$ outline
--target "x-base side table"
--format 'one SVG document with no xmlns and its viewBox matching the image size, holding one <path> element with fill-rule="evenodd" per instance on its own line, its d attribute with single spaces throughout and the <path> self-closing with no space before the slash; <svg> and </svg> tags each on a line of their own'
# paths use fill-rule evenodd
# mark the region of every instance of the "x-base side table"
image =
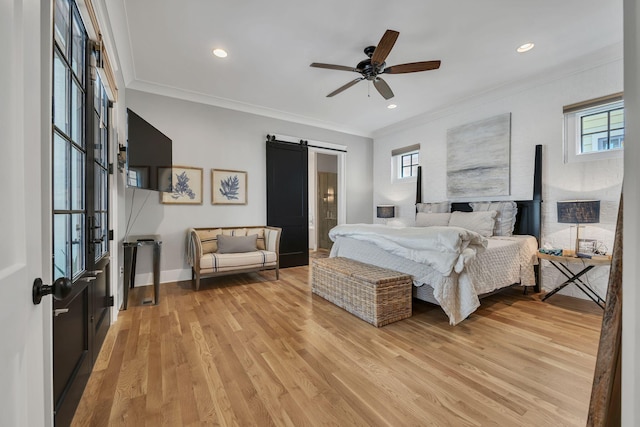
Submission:
<svg viewBox="0 0 640 427">
<path fill-rule="evenodd" d="M 542 301 L 544 301 L 565 287 L 571 284 L 575 285 L 586 295 L 599 306 L 604 310 L 606 301 L 599 296 L 590 286 L 580 278 L 594 268 L 598 266 L 607 266 L 611 264 L 611 258 L 586 258 L 561 256 L 546 254 L 539 252 L 537 253 L 538 259 L 545 259 L 568 279 L 562 283 L 543 297 Z M 565 264 L 578 263 L 582 264 L 583 269 L 576 274 Z"/>
</svg>

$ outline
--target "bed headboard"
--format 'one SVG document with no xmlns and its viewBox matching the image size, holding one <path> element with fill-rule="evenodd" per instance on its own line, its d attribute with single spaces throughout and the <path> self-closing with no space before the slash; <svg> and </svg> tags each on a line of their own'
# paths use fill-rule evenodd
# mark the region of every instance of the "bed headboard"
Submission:
<svg viewBox="0 0 640 427">
<path fill-rule="evenodd" d="M 523 235 L 531 235 L 537 238 L 539 243 L 541 238 L 541 223 L 542 183 L 542 145 L 536 145 L 535 150 L 534 176 L 533 179 L 533 196 L 532 200 L 516 201 L 518 210 L 515 223 L 514 234 Z M 451 202 L 451 210 L 456 211 L 471 212 L 472 209 L 468 202 Z M 418 169 L 418 181 L 416 191 L 416 203 L 422 202 L 421 175 L 421 166 Z"/>
<path fill-rule="evenodd" d="M 518 211 L 514 228 L 514 234 L 523 235 L 533 235 L 538 241 L 538 246 L 540 246 L 541 238 L 541 215 L 542 193 L 542 145 L 538 144 L 535 148 L 534 173 L 533 182 L 533 200 L 516 201 Z M 468 202 L 451 202 L 451 211 L 459 211 L 470 212 L 472 209 Z M 416 203 L 422 203 L 422 198 L 421 167 L 418 166 L 417 184 L 416 193 Z M 536 284 L 535 287 L 535 292 L 540 292 L 540 264 L 534 266 Z"/>
</svg>

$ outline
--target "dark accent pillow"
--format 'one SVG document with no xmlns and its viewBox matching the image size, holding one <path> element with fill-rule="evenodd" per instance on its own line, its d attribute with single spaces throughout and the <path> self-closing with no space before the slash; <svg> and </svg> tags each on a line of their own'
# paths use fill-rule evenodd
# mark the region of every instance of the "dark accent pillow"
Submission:
<svg viewBox="0 0 640 427">
<path fill-rule="evenodd" d="M 235 253 L 252 252 L 257 250 L 257 235 L 243 236 L 230 236 L 219 234 L 217 240 L 217 244 L 218 248 L 217 253 L 223 254 L 226 253 Z"/>
</svg>

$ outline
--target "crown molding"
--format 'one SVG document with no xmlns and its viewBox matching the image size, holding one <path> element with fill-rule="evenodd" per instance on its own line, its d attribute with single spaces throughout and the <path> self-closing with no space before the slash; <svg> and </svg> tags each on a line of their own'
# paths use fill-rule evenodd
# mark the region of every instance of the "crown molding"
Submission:
<svg viewBox="0 0 640 427">
<path fill-rule="evenodd" d="M 374 139 L 386 136 L 422 125 L 460 112 L 461 108 L 467 109 L 476 108 L 488 103 L 568 77 L 623 60 L 623 43 L 617 43 L 576 59 L 560 64 L 545 72 L 532 76 L 528 76 L 486 89 L 466 97 L 455 100 L 434 110 L 417 115 L 397 123 L 372 131 Z"/>
</svg>

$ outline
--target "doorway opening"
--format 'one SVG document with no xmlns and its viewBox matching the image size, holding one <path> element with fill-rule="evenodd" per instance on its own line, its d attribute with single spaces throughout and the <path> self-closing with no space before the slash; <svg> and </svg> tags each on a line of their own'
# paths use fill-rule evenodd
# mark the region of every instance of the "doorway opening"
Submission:
<svg viewBox="0 0 640 427">
<path fill-rule="evenodd" d="M 310 257 L 328 257 L 333 243 L 329 237 L 329 231 L 337 225 L 345 222 L 346 212 L 344 201 L 344 175 L 341 170 L 344 164 L 344 153 L 325 149 L 309 148 L 309 192 L 309 247 Z"/>
</svg>

